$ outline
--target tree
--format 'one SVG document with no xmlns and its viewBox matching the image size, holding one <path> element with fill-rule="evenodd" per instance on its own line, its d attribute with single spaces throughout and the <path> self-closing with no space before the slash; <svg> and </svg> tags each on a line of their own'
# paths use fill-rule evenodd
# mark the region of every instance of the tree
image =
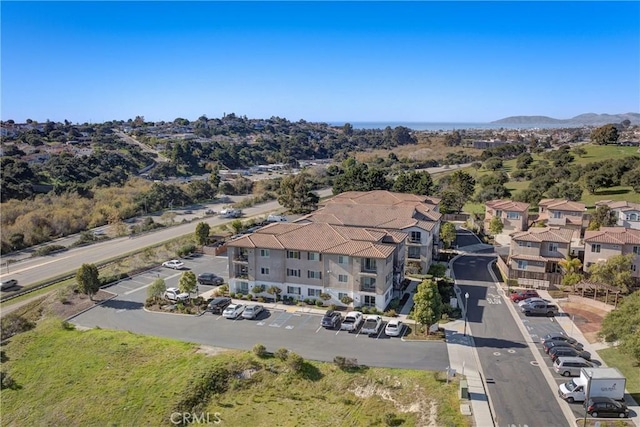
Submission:
<svg viewBox="0 0 640 427">
<path fill-rule="evenodd" d="M 317 209 L 317 205 L 319 201 L 319 197 L 316 193 L 312 191 L 312 187 L 309 181 L 306 173 L 300 173 L 296 175 L 290 175 L 282 179 L 279 191 L 278 202 L 294 214 L 307 214 Z"/>
<path fill-rule="evenodd" d="M 90 299 L 92 300 L 93 295 L 99 290 L 100 286 L 99 273 L 97 267 L 93 264 L 83 264 L 78 270 L 76 274 L 76 280 L 79 286 L 81 292 L 89 296 Z"/>
<path fill-rule="evenodd" d="M 191 271 L 187 271 L 182 273 L 179 282 L 179 286 L 180 292 L 187 293 L 191 294 L 196 291 L 197 280 L 195 274 Z"/>
<path fill-rule="evenodd" d="M 402 193 L 407 193 L 419 195 L 429 195 L 433 194 L 433 182 L 430 174 L 426 171 L 414 172 L 408 172 L 400 174 L 396 179 L 392 187 L 392 191 Z"/>
<path fill-rule="evenodd" d="M 277 286 L 273 285 L 266 290 L 266 291 L 268 294 L 273 295 L 276 301 L 278 301 L 280 298 L 280 294 L 282 293 L 282 289 Z"/>
<path fill-rule="evenodd" d="M 359 191 L 388 190 L 391 186 L 390 181 L 386 178 L 386 174 L 383 170 L 376 168 L 370 168 L 364 163 L 360 163 L 352 159 L 346 159 L 343 163 L 343 172 L 336 176 L 333 187 L 333 194 L 339 194 L 348 191 Z"/>
<path fill-rule="evenodd" d="M 605 205 L 597 207 L 595 212 L 592 216 L 587 230 L 598 230 L 602 227 L 611 227 L 616 225 L 617 219 L 614 211 L 612 211 L 610 207 Z"/>
<path fill-rule="evenodd" d="M 612 124 L 608 124 L 597 128 L 593 130 L 590 137 L 592 142 L 602 145 L 607 144 L 611 144 L 616 143 L 619 137 L 618 128 Z"/>
<path fill-rule="evenodd" d="M 533 163 L 533 158 L 530 153 L 526 152 L 525 153 L 521 153 L 516 159 L 516 168 L 519 169 L 527 169 L 530 164 Z"/>
<path fill-rule="evenodd" d="M 208 241 L 210 231 L 210 227 L 208 223 L 204 222 L 201 222 L 197 224 L 195 231 L 195 236 L 196 244 L 201 245 L 205 245 Z"/>
<path fill-rule="evenodd" d="M 162 298 L 166 290 L 166 284 L 163 278 L 157 278 L 147 289 L 147 294 L 148 298 Z"/>
<path fill-rule="evenodd" d="M 484 168 L 490 170 L 495 171 L 500 169 L 503 167 L 503 163 L 502 159 L 494 157 L 487 159 L 484 163 Z"/>
<path fill-rule="evenodd" d="M 562 280 L 562 286 L 570 286 L 572 287 L 581 281 L 583 277 L 581 273 L 582 267 L 582 262 L 577 258 L 568 257 L 565 259 L 558 262 L 564 273 Z"/>
<path fill-rule="evenodd" d="M 618 342 L 618 347 L 622 353 L 626 354 L 634 359 L 636 363 L 640 363 L 640 291 L 636 291 L 624 299 L 618 308 L 607 314 L 603 320 L 601 330 L 598 335 L 607 342 Z"/>
<path fill-rule="evenodd" d="M 574 148 L 573 147 L 572 151 L 574 154 L 581 158 L 588 153 L 587 152 L 583 147 L 578 146 Z"/>
<path fill-rule="evenodd" d="M 610 285 L 616 287 L 623 293 L 627 293 L 634 281 L 631 268 L 636 255 L 631 253 L 626 255 L 616 255 L 611 257 L 605 261 L 596 263 L 590 266 L 588 270 L 590 274 L 590 280 L 596 283 L 600 283 Z"/>
<path fill-rule="evenodd" d="M 547 195 L 550 198 L 555 198 L 566 199 L 572 201 L 577 201 L 581 200 L 583 191 L 582 187 L 578 183 L 563 181 L 562 182 L 555 184 L 548 190 Z"/>
<path fill-rule="evenodd" d="M 430 279 L 424 279 L 418 286 L 414 298 L 413 318 L 423 326 L 427 326 L 427 334 L 429 329 L 429 327 L 437 322 L 441 318 L 442 310 L 442 301 L 436 282 Z"/>
<path fill-rule="evenodd" d="M 465 203 L 470 199 L 474 192 L 476 181 L 471 175 L 463 171 L 459 170 L 456 171 L 448 177 L 444 178 L 440 181 L 441 190 L 440 195 L 441 199 L 441 212 L 446 213 L 457 213 L 461 211 Z"/>
<path fill-rule="evenodd" d="M 494 216 L 491 220 L 489 224 L 489 231 L 494 235 L 500 234 L 503 231 L 504 225 L 502 221 L 499 216 Z"/>
<path fill-rule="evenodd" d="M 448 222 L 442 224 L 440 231 L 440 239 L 443 241 L 445 248 L 450 248 L 456 238 L 456 232 L 455 225 Z"/>
<path fill-rule="evenodd" d="M 622 178 L 622 184 L 624 185 L 631 186 L 636 193 L 640 193 L 640 167 L 632 170 L 625 173 Z"/>
<path fill-rule="evenodd" d="M 237 234 L 242 230 L 243 226 L 242 220 L 236 219 L 230 223 L 231 228 L 233 229 L 235 234 Z"/>
<path fill-rule="evenodd" d="M 595 194 L 599 188 L 607 188 L 612 186 L 611 177 L 607 174 L 599 170 L 587 172 L 583 176 L 583 180 L 585 188 L 589 191 L 590 194 Z"/>
</svg>

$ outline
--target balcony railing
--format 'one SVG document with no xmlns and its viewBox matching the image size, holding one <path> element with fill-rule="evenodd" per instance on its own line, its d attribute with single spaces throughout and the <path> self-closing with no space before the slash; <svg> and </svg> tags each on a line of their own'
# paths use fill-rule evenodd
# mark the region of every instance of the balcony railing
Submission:
<svg viewBox="0 0 640 427">
<path fill-rule="evenodd" d="M 361 285 L 360 287 L 360 291 L 363 292 L 367 292 L 374 293 L 376 292 L 376 288 L 375 285 L 371 286 L 367 286 Z"/>
<path fill-rule="evenodd" d="M 414 239 L 412 238 L 408 238 L 407 241 L 408 243 L 413 244 L 421 244 L 421 240 L 418 238 Z"/>
<path fill-rule="evenodd" d="M 241 255 L 236 255 L 233 257 L 233 261 L 240 262 L 248 262 L 248 256 L 243 254 L 239 254 Z"/>
</svg>

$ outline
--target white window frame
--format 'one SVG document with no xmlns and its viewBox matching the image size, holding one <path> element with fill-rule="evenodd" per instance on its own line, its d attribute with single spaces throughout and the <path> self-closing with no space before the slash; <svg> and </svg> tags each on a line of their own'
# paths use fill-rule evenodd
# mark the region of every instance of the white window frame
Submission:
<svg viewBox="0 0 640 427">
<path fill-rule="evenodd" d="M 407 257 L 411 259 L 421 259 L 421 252 L 420 247 L 416 246 L 408 246 L 407 253 Z M 416 254 L 417 251 L 417 256 L 415 256 Z"/>
<path fill-rule="evenodd" d="M 423 234 L 419 231 L 411 231 L 410 234 L 410 241 L 413 242 L 421 242 L 421 234 Z"/>
<path fill-rule="evenodd" d="M 518 265 L 518 269 L 521 270 L 526 270 L 528 266 L 528 261 L 526 260 L 517 260 Z"/>
<path fill-rule="evenodd" d="M 343 283 L 348 283 L 348 275 L 339 274 L 338 277 L 338 282 Z"/>
<path fill-rule="evenodd" d="M 249 291 L 249 283 L 245 281 L 239 281 L 238 284 L 238 288 L 239 292 L 244 293 L 248 293 Z"/>
<path fill-rule="evenodd" d="M 508 211 L 507 214 L 507 219 L 513 220 L 522 218 L 519 212 Z"/>
<path fill-rule="evenodd" d="M 548 248 L 549 252 L 557 252 L 558 250 L 558 243 L 554 242 L 550 242 Z"/>
<path fill-rule="evenodd" d="M 308 297 L 314 297 L 319 298 L 322 292 L 322 291 L 323 290 L 319 289 L 308 288 Z"/>
<path fill-rule="evenodd" d="M 601 251 L 601 244 L 591 244 L 591 252 L 594 253 L 600 253 Z"/>
<path fill-rule="evenodd" d="M 288 250 L 287 253 L 287 259 L 296 259 L 300 260 L 301 259 L 300 255 L 300 251 L 296 251 Z"/>
<path fill-rule="evenodd" d="M 349 257 L 345 255 L 339 255 L 338 258 L 338 263 L 342 265 L 348 265 L 349 263 Z"/>
<path fill-rule="evenodd" d="M 270 268 L 268 267 L 261 267 L 261 274 L 264 275 L 269 275 L 270 273 Z"/>
<path fill-rule="evenodd" d="M 269 258 L 270 256 L 270 250 L 268 249 L 260 249 L 260 257 Z"/>
<path fill-rule="evenodd" d="M 322 254 L 318 252 L 308 252 L 307 255 L 307 260 L 312 261 L 321 261 L 322 259 Z"/>
<path fill-rule="evenodd" d="M 293 269 L 287 268 L 286 273 L 287 277 L 295 277 L 300 278 L 300 269 Z"/>
<path fill-rule="evenodd" d="M 300 295 L 301 295 L 301 287 L 293 286 L 287 286 L 287 294 Z"/>
<path fill-rule="evenodd" d="M 632 249 L 633 254 L 640 254 L 640 246 L 633 246 Z"/>
<path fill-rule="evenodd" d="M 322 273 L 323 272 L 319 271 L 308 270 L 307 273 L 308 279 L 316 279 L 321 280 L 322 278 Z"/>
</svg>

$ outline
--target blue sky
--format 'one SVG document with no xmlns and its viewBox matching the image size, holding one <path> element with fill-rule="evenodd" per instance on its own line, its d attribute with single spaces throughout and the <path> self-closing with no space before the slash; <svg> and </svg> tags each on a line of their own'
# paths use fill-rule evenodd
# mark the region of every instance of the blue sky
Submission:
<svg viewBox="0 0 640 427">
<path fill-rule="evenodd" d="M 203 114 L 215 118 L 231 112 L 253 118 L 285 117 L 293 121 L 353 121 L 486 122 L 512 115 L 545 115 L 566 119 L 585 112 L 615 113 L 640 112 L 640 2 L 220 2 L 1 2 L 1 119 L 68 120 L 73 122 L 123 120 L 141 115 L 150 120 L 195 119 Z"/>
</svg>

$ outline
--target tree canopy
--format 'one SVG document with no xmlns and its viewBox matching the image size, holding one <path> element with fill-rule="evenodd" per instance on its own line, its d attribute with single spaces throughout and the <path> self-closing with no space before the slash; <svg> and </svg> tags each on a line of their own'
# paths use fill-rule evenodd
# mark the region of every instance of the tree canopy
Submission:
<svg viewBox="0 0 640 427">
<path fill-rule="evenodd" d="M 191 271 L 186 271 L 182 273 L 179 282 L 179 288 L 180 292 L 188 293 L 190 294 L 196 291 L 197 280 L 195 274 Z"/>
<path fill-rule="evenodd" d="M 282 179 L 279 191 L 278 202 L 284 207 L 294 214 L 307 214 L 317 209 L 317 205 L 319 201 L 319 197 L 316 193 L 312 191 L 312 186 L 306 173 L 298 173 L 300 174 L 288 176 Z"/>
<path fill-rule="evenodd" d="M 631 267 L 636 255 L 631 253 L 626 255 L 615 255 L 603 262 L 598 262 L 590 266 L 588 270 L 590 274 L 590 281 L 605 284 L 613 286 L 617 288 L 623 293 L 627 293 L 634 280 L 632 276 L 632 272 Z"/>
<path fill-rule="evenodd" d="M 197 224 L 194 235 L 196 242 L 196 244 L 201 245 L 205 245 L 208 241 L 210 231 L 210 227 L 208 223 L 204 222 L 201 222 Z"/>
<path fill-rule="evenodd" d="M 602 145 L 607 144 L 611 144 L 616 143 L 619 137 L 618 128 L 612 124 L 608 124 L 597 128 L 592 131 L 591 136 L 591 141 Z"/>
<path fill-rule="evenodd" d="M 442 223 L 440 230 L 440 238 L 443 242 L 446 248 L 450 248 L 455 240 L 456 238 L 456 230 L 455 225 L 449 222 Z"/>
<path fill-rule="evenodd" d="M 400 173 L 393 184 L 392 191 L 403 193 L 409 193 L 419 195 L 433 195 L 433 181 L 430 174 L 426 171 L 415 171 L 411 172 Z"/>
<path fill-rule="evenodd" d="M 91 299 L 100 288 L 99 272 L 97 268 L 94 264 L 83 264 L 78 270 L 76 274 L 76 280 L 79 286 L 80 291 L 85 294 Z"/>
<path fill-rule="evenodd" d="M 590 224 L 589 222 L 588 230 L 598 230 L 602 227 L 611 227 L 616 225 L 617 219 L 614 211 L 612 211 L 610 207 L 605 205 L 597 206 L 595 213 L 591 217 Z"/>
<path fill-rule="evenodd" d="M 436 282 L 430 279 L 424 279 L 418 286 L 414 297 L 413 318 L 422 325 L 428 327 L 434 324 L 440 320 L 442 312 L 442 300 Z"/>
<path fill-rule="evenodd" d="M 636 291 L 624 299 L 618 308 L 607 314 L 603 320 L 602 324 L 602 328 L 599 334 L 606 342 L 618 342 L 618 347 L 621 352 L 633 358 L 636 363 L 640 363 L 640 291 Z"/>
</svg>

